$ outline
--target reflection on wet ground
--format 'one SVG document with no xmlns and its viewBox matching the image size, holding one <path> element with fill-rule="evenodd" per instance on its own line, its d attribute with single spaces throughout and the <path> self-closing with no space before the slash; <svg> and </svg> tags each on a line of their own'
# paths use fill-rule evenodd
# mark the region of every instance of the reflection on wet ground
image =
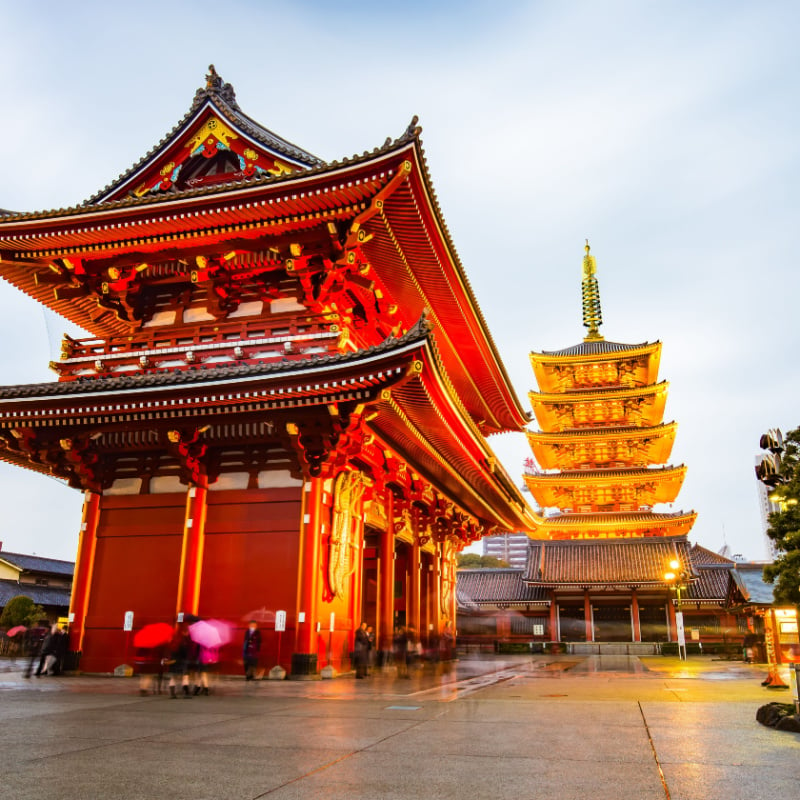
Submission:
<svg viewBox="0 0 800 800">
<path fill-rule="evenodd" d="M 407 679 L 400 678 L 394 667 L 372 669 L 368 681 L 353 681 L 353 673 L 345 673 L 332 680 L 300 681 L 256 681 L 246 685 L 239 677 L 221 676 L 216 679 L 214 691 L 223 695 L 304 697 L 308 699 L 344 700 L 379 695 L 389 698 L 411 697 L 448 702 L 514 679 L 526 681 L 581 679 L 604 676 L 608 679 L 636 678 L 643 681 L 672 680 L 709 681 L 762 680 L 766 673 L 766 666 L 720 661 L 707 656 L 681 661 L 676 657 L 616 655 L 521 655 L 517 656 L 464 656 L 453 662 L 426 665 L 411 672 Z M 0 658 L 0 690 L 26 689 L 41 692 L 64 691 L 78 692 L 125 693 L 132 691 L 129 680 L 93 675 L 22 680 L 23 661 Z"/>
<path fill-rule="evenodd" d="M 611 672 L 618 673 L 637 674 L 647 672 L 647 668 L 638 656 L 622 655 L 588 655 L 569 670 L 573 673 L 589 672 L 594 673 Z"/>
</svg>

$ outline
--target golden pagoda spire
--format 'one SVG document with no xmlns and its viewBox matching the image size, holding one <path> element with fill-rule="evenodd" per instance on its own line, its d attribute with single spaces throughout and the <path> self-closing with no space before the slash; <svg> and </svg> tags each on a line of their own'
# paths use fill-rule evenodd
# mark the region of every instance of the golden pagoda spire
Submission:
<svg viewBox="0 0 800 800">
<path fill-rule="evenodd" d="M 598 283 L 595 276 L 596 270 L 596 262 L 594 257 L 590 255 L 590 247 L 587 238 L 585 248 L 586 254 L 583 261 L 582 295 L 583 317 L 583 326 L 589 329 L 583 341 L 603 340 L 604 338 L 599 331 L 599 327 L 602 323 L 602 316 Z"/>
</svg>

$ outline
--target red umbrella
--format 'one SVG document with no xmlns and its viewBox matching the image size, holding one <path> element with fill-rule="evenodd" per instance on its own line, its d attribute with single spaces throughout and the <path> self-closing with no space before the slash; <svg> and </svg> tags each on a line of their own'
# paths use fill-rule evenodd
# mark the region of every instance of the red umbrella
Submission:
<svg viewBox="0 0 800 800">
<path fill-rule="evenodd" d="M 28 630 L 27 627 L 23 625 L 18 625 L 13 627 L 7 631 L 7 637 L 13 637 Z"/>
<path fill-rule="evenodd" d="M 212 619 L 208 620 L 201 620 L 190 625 L 188 629 L 190 638 L 196 643 L 207 648 L 218 648 L 223 646 L 232 640 L 233 636 L 233 630 L 231 625 L 225 621 Z"/>
<path fill-rule="evenodd" d="M 167 643 L 173 638 L 175 632 L 173 627 L 167 623 L 160 622 L 149 624 L 144 626 L 134 634 L 133 641 L 134 646 L 140 648 L 154 648 Z"/>
</svg>

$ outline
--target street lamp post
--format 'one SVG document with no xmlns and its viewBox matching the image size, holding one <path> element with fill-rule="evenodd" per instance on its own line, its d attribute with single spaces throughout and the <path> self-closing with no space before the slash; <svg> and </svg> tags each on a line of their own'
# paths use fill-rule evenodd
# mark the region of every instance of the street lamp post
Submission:
<svg viewBox="0 0 800 800">
<path fill-rule="evenodd" d="M 664 574 L 664 579 L 669 584 L 673 584 L 676 592 L 676 613 L 675 613 L 678 648 L 678 652 L 680 660 L 687 660 L 686 642 L 681 599 L 682 582 L 685 577 L 685 572 L 682 571 L 680 561 L 674 559 L 669 562 L 670 571 Z"/>
</svg>

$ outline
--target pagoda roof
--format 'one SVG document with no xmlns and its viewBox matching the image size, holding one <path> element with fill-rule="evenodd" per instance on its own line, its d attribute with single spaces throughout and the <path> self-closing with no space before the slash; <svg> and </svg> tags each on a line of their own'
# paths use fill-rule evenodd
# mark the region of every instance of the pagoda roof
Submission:
<svg viewBox="0 0 800 800">
<path fill-rule="evenodd" d="M 547 591 L 544 587 L 531 585 L 523 581 L 524 570 L 518 569 L 458 569 L 457 574 L 457 596 L 459 607 L 464 609 L 489 608 L 500 605 L 504 607 L 534 604 L 544 607 L 550 606 L 550 602 Z"/>
<path fill-rule="evenodd" d="M 617 427 L 568 429 L 556 432 L 526 431 L 527 438 L 538 464 L 544 469 L 570 468 L 583 463 L 618 463 L 628 465 L 666 464 L 673 446 L 678 423 L 673 422 L 654 426 L 621 426 Z M 632 443 L 631 454 L 617 453 L 620 443 Z"/>
<path fill-rule="evenodd" d="M 590 439 L 599 441 L 610 440 L 643 440 L 674 436 L 677 429 L 677 422 L 674 421 L 653 426 L 639 427 L 628 426 L 588 427 L 568 429 L 561 431 L 526 431 L 528 439 L 546 446 L 563 444 L 573 440 L 577 441 Z"/>
<path fill-rule="evenodd" d="M 227 423 L 241 416 L 283 413 L 293 419 L 310 407 L 344 403 L 371 403 L 374 410 L 368 425 L 385 446 L 471 515 L 500 530 L 532 529 L 534 516 L 514 482 L 507 476 L 475 424 L 448 386 L 436 348 L 431 326 L 422 319 L 406 335 L 363 350 L 343 354 L 311 356 L 304 360 L 181 370 L 0 388 L 0 435 L 0 455 L 0 459 L 52 475 L 53 471 L 45 459 L 30 461 L 22 450 L 15 449 L 13 432 L 41 430 L 56 441 L 64 437 L 98 435 L 97 448 L 102 450 L 108 430 L 109 446 L 146 419 L 148 426 L 183 424 L 195 419 L 206 425 L 217 420 Z"/>
<path fill-rule="evenodd" d="M 661 513 L 646 511 L 627 512 L 562 513 L 546 517 L 537 517 L 536 534 L 543 539 L 578 539 L 651 537 L 662 537 L 668 535 L 682 535 L 688 533 L 695 521 L 697 514 L 693 511 L 687 512 Z"/>
<path fill-rule="evenodd" d="M 632 468 L 593 470 L 583 470 L 523 476 L 526 484 L 540 506 L 546 507 L 573 508 L 596 503 L 598 493 L 604 491 L 626 490 L 636 493 L 633 499 L 620 501 L 640 507 L 674 502 L 685 478 L 686 466 L 656 468 Z M 583 502 L 578 502 L 575 496 L 579 494 L 587 496 Z"/>
<path fill-rule="evenodd" d="M 669 538 L 604 541 L 532 541 L 529 546 L 528 560 L 523 580 L 532 585 L 557 587 L 621 584 L 627 586 L 656 585 L 665 586 L 664 575 L 668 562 L 677 558 L 693 579 L 697 577 L 691 563 L 689 543 L 683 535 Z"/>
<path fill-rule="evenodd" d="M 366 154 L 328 163 L 317 160 L 295 171 L 249 177 L 192 188 L 121 197 L 117 191 L 132 184 L 145 167 L 138 165 L 81 207 L 8 216 L 0 219 L 0 275 L 42 304 L 99 338 L 130 336 L 130 325 L 113 314 L 97 315 L 97 296 L 58 296 L 51 282 L 38 280 L 38 275 L 54 270 L 54 259 L 83 261 L 85 267 L 123 257 L 130 264 L 179 258 L 182 252 L 202 252 L 211 245 L 217 253 L 279 238 L 285 242 L 316 236 L 330 240 L 330 229 L 347 231 L 348 241 L 357 239 L 366 258 L 397 307 L 396 321 L 406 330 L 427 309 L 439 332 L 437 345 L 455 391 L 485 434 L 520 429 L 530 420 L 515 393 L 452 242 L 432 186 L 415 118 L 401 136 Z M 204 94 L 200 103 L 224 107 L 235 110 L 219 91 Z M 148 158 L 155 165 L 166 144 L 160 144 Z"/>
<path fill-rule="evenodd" d="M 594 388 L 561 393 L 542 393 L 533 391 L 529 392 L 529 397 L 532 403 L 543 404 L 561 404 L 580 403 L 642 397 L 648 397 L 668 392 L 669 384 L 666 380 L 658 383 L 639 387 L 625 387 L 619 386 Z"/>
<path fill-rule="evenodd" d="M 577 485 L 612 483 L 617 484 L 633 482 L 664 481 L 671 481 L 684 476 L 687 468 L 683 465 L 677 466 L 671 466 L 648 468 L 643 467 L 603 469 L 571 470 L 525 476 L 530 483 Z"/>
<path fill-rule="evenodd" d="M 560 350 L 533 352 L 529 355 L 533 361 L 558 361 L 573 357 L 590 360 L 604 359 L 610 355 L 616 356 L 620 355 L 632 356 L 650 353 L 658 350 L 662 344 L 658 341 L 651 343 L 647 342 L 636 344 L 627 344 L 601 340 L 583 341 L 575 345 Z"/>
</svg>

